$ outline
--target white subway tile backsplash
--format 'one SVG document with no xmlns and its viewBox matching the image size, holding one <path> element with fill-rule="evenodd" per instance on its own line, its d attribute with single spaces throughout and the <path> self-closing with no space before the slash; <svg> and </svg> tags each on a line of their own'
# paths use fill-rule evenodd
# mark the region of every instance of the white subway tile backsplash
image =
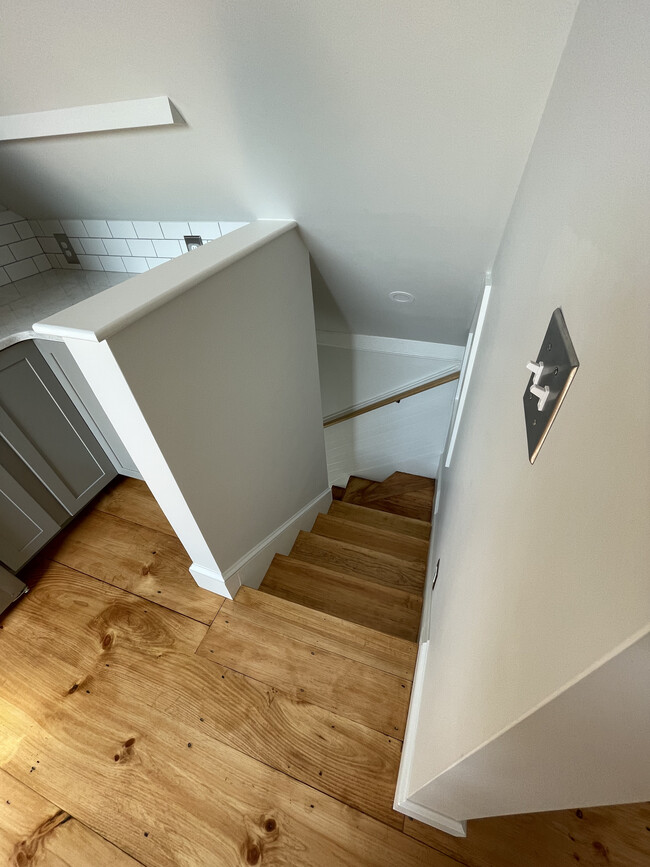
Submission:
<svg viewBox="0 0 650 867">
<path fill-rule="evenodd" d="M 46 220 L 39 220 L 41 230 L 40 234 L 47 235 L 52 235 L 55 233 L 62 233 L 63 229 L 61 224 L 59 220 L 55 219 L 50 219 Z"/>
<path fill-rule="evenodd" d="M 105 271 L 116 271 L 122 272 L 126 271 L 125 265 L 119 256 L 112 256 L 100 256 L 99 259 Z"/>
<path fill-rule="evenodd" d="M 108 221 L 109 232 L 104 234 L 110 234 L 115 238 L 135 238 L 137 237 L 132 221 Z"/>
<path fill-rule="evenodd" d="M 100 238 L 112 234 L 109 230 L 107 222 L 104 220 L 83 220 L 84 225 L 89 237 Z"/>
<path fill-rule="evenodd" d="M 127 272 L 136 273 L 141 273 L 149 270 L 146 258 L 130 257 L 122 257 L 125 268 Z"/>
<path fill-rule="evenodd" d="M 191 234 L 189 227 L 189 223 L 185 222 L 161 222 L 160 225 L 165 239 L 182 239 L 186 235 Z"/>
<path fill-rule="evenodd" d="M 159 222 L 147 221 L 134 221 L 133 224 L 135 230 L 138 238 L 149 239 L 162 239 L 163 237 L 161 227 Z"/>
<path fill-rule="evenodd" d="M 122 238 L 115 238 L 111 239 L 105 238 L 102 239 L 107 253 L 112 256 L 120 256 L 124 255 L 128 256 L 131 254 L 126 240 Z"/>
<path fill-rule="evenodd" d="M 46 254 L 41 254 L 33 258 L 34 263 L 37 267 L 40 272 L 46 271 L 51 269 L 51 265 Z"/>
<path fill-rule="evenodd" d="M 31 258 L 9 264 L 4 268 L 12 281 L 16 281 L 35 274 L 38 273 L 38 269 Z"/>
<path fill-rule="evenodd" d="M 64 232 L 69 236 L 82 237 L 87 237 L 88 233 L 84 225 L 83 220 L 77 219 L 62 219 L 61 222 Z"/>
<path fill-rule="evenodd" d="M 0 287 L 12 282 L 11 279 L 3 267 L 0 267 Z"/>
<path fill-rule="evenodd" d="M 54 254 L 60 252 L 60 249 L 56 240 L 52 237 L 46 237 L 40 236 L 38 240 L 42 250 L 46 253 L 50 253 Z"/>
<path fill-rule="evenodd" d="M 153 244 L 155 251 L 157 257 L 166 257 L 164 258 L 176 257 L 187 251 L 181 247 L 181 243 L 177 240 L 154 240 Z"/>
<path fill-rule="evenodd" d="M 220 221 L 219 223 L 222 235 L 225 235 L 235 230 L 249 224 L 246 222 L 224 222 Z"/>
<path fill-rule="evenodd" d="M 153 244 L 151 240 L 133 240 L 129 239 L 127 242 L 132 256 L 140 257 L 155 256 L 155 252 Z"/>
<path fill-rule="evenodd" d="M 28 222 L 29 221 L 24 220 L 15 224 L 14 224 L 17 231 L 19 235 L 22 239 L 28 239 L 34 237 L 34 233 Z"/>
<path fill-rule="evenodd" d="M 30 238 L 10 245 L 10 249 L 16 260 L 21 260 L 41 254 L 42 250 L 36 238 Z"/>
<path fill-rule="evenodd" d="M 0 225 L 0 245 L 7 244 L 20 241 L 20 238 L 13 224 L 8 224 L 6 225 Z"/>
<path fill-rule="evenodd" d="M 202 221 L 198 222 L 189 222 L 190 230 L 191 230 L 190 234 L 200 235 L 204 239 L 214 239 L 221 236 L 221 231 L 218 222 L 211 222 Z"/>
<path fill-rule="evenodd" d="M 208 221 L 145 221 L 82 219 L 60 219 L 28 220 L 0 205 L 0 268 L 4 268 L 4 279 L 8 282 L 51 268 L 82 269 L 95 271 L 108 270 L 132 273 L 141 273 L 187 252 L 184 237 L 190 234 L 199 235 L 205 243 L 247 224 L 238 222 Z M 67 234 L 81 264 L 70 265 L 62 254 L 53 233 Z"/>
<path fill-rule="evenodd" d="M 15 258 L 8 245 L 0 246 L 0 266 L 4 265 L 11 262 L 15 261 Z"/>
<path fill-rule="evenodd" d="M 23 220 L 24 218 L 12 211 L 8 210 L 0 211 L 0 225 L 15 223 Z"/>
<path fill-rule="evenodd" d="M 86 270 L 97 270 L 101 271 L 104 270 L 98 256 L 94 255 L 79 255 L 79 262 L 82 268 Z"/>
<path fill-rule="evenodd" d="M 83 248 L 83 252 L 87 254 L 98 255 L 105 255 L 107 251 L 102 240 L 95 238 L 81 238 L 80 241 Z"/>
</svg>

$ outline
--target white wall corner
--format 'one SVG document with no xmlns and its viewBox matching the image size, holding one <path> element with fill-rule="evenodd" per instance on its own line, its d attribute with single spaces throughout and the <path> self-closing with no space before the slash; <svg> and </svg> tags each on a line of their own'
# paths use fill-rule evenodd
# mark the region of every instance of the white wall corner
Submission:
<svg viewBox="0 0 650 867">
<path fill-rule="evenodd" d="M 332 500 L 331 489 L 327 488 L 276 529 L 223 573 L 223 580 L 235 592 L 242 584 L 257 589 L 260 585 L 275 554 L 288 554 L 300 530 L 310 530 L 319 512 L 327 512 Z"/>
<path fill-rule="evenodd" d="M 203 567 L 193 562 L 189 568 L 189 570 L 192 576 L 199 587 L 230 599 L 234 599 L 235 595 L 241 584 L 236 574 L 227 579 L 222 575 L 220 571 Z"/>
<path fill-rule="evenodd" d="M 430 644 L 428 640 L 420 644 L 415 669 L 406 728 L 399 770 L 395 797 L 393 806 L 396 811 L 454 836 L 459 837 L 466 837 L 466 822 L 457 820 L 417 804 L 411 800 L 410 783 L 411 770 L 415 757 L 415 744 L 418 720 L 420 715 L 427 658 Z"/>
<path fill-rule="evenodd" d="M 453 364 L 455 370 L 462 360 L 465 347 L 461 345 L 449 344 L 376 336 L 317 330 L 316 335 L 318 345 L 358 351 L 376 352 L 446 360 Z"/>
</svg>

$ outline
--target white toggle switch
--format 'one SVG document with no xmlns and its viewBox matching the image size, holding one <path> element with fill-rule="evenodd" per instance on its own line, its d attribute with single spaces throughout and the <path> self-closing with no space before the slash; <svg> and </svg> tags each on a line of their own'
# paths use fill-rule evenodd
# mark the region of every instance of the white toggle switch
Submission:
<svg viewBox="0 0 650 867">
<path fill-rule="evenodd" d="M 530 393 L 538 398 L 538 403 L 537 408 L 539 412 L 543 410 L 549 395 L 549 387 L 544 385 L 544 387 L 534 384 L 530 388 Z"/>
<path fill-rule="evenodd" d="M 533 373 L 533 384 L 536 385 L 538 384 L 544 370 L 544 362 L 534 362 L 532 361 L 526 364 L 527 369 Z"/>
</svg>

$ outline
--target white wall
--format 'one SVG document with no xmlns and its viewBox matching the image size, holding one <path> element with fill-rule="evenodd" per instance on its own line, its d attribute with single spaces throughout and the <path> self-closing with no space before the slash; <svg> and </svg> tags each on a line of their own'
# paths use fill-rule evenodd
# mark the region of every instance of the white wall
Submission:
<svg viewBox="0 0 650 867">
<path fill-rule="evenodd" d="M 650 792 L 650 764 L 648 760 L 648 721 L 650 717 L 650 637 L 646 635 L 599 666 L 524 719 L 440 776 L 418 793 L 417 801 L 426 804 L 434 801 L 443 814 L 479 818 L 485 816 L 646 801 Z"/>
<path fill-rule="evenodd" d="M 640 700 L 631 690 L 604 738 L 589 703 L 580 704 L 580 683 L 553 705 L 566 711 L 554 720 L 554 743 L 527 726 L 508 729 L 650 628 L 649 545 L 650 466 L 647 446 L 650 412 L 646 373 L 650 311 L 648 291 L 650 219 L 648 176 L 650 85 L 650 9 L 646 3 L 587 0 L 580 5 L 494 268 L 492 295 L 452 466 L 445 476 L 435 538 L 441 571 L 433 600 L 428 658 L 408 789 L 413 802 L 459 819 L 494 813 L 583 805 L 650 797 L 647 778 L 629 772 L 633 758 L 648 765 L 647 715 L 639 720 Z M 562 306 L 581 366 L 534 467 L 528 461 L 521 399 L 529 376 L 523 365 L 537 353 L 553 308 Z M 602 753 L 622 745 L 629 751 L 617 770 Z M 591 771 L 574 772 L 570 757 L 589 757 Z M 476 751 L 502 733 L 502 753 Z M 578 725 L 583 746 L 580 753 L 568 749 Z M 565 763 L 545 769 L 549 751 Z M 502 770 L 508 781 L 508 793 L 496 778 Z"/>
<path fill-rule="evenodd" d="M 33 0 L 5 11 L 0 36 L 0 115 L 163 95 L 171 97 L 187 125 L 5 143 L 0 153 L 0 173 L 7 205 L 30 217 L 86 216 L 96 218 L 146 220 L 223 219 L 245 221 L 261 217 L 296 218 L 324 282 L 317 294 L 320 328 L 453 343 L 463 343 L 484 274 L 494 258 L 578 0 L 383 0 L 248 1 L 198 0 L 182 3 L 67 0 Z M 416 304 L 399 308 L 387 296 L 398 288 L 416 293 Z"/>
<path fill-rule="evenodd" d="M 452 382 L 324 429 L 330 483 L 345 485 L 351 474 L 382 480 L 396 470 L 435 477 L 447 435 L 456 383 Z M 322 405 L 324 419 L 360 408 L 459 369 L 464 347 L 377 337 L 320 332 L 317 336 Z"/>
<path fill-rule="evenodd" d="M 271 221 L 247 226 L 93 297 L 37 326 L 40 332 L 63 336 L 132 457 L 195 563 L 191 570 L 195 577 L 207 576 L 204 586 L 234 593 L 242 576 L 232 575 L 253 557 L 259 566 L 260 546 L 278 531 L 285 545 L 286 521 L 300 521 L 316 500 L 328 495 L 308 254 L 295 227 Z"/>
</svg>

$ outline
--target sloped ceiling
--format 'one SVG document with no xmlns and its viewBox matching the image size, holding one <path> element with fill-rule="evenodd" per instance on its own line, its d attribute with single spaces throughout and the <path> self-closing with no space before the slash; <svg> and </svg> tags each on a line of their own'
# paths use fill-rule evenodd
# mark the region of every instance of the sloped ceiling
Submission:
<svg viewBox="0 0 650 867">
<path fill-rule="evenodd" d="M 33 0 L 20 5 L 6 4 L 0 33 L 0 115 L 168 94 L 183 115 L 188 126 L 35 140 L 0 144 L 0 201 L 26 216 L 244 220 L 291 217 L 298 221 L 313 258 L 319 328 L 451 343 L 464 342 L 478 291 L 494 258 L 577 6 L 577 0 L 226 0 L 102 0 Z M 397 305 L 387 298 L 392 290 L 410 290 L 417 298 L 411 305 Z"/>
</svg>

